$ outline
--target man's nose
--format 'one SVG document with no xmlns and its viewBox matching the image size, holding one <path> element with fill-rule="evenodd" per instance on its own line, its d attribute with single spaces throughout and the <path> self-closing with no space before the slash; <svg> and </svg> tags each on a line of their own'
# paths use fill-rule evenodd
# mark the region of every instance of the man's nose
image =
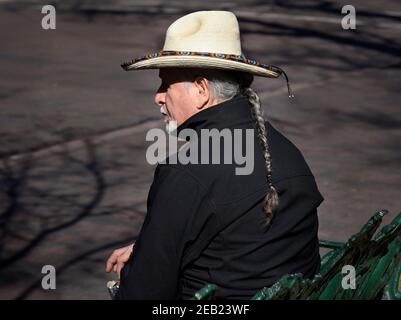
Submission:
<svg viewBox="0 0 401 320">
<path fill-rule="evenodd" d="M 155 98 L 154 100 L 156 105 L 160 106 L 165 105 L 165 92 L 160 92 L 160 90 L 157 90 L 159 91 L 155 94 Z"/>
</svg>

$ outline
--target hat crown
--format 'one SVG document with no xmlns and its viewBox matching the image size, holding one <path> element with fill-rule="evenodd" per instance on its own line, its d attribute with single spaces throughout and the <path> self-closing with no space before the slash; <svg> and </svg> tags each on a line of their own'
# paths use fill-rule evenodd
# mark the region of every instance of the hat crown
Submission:
<svg viewBox="0 0 401 320">
<path fill-rule="evenodd" d="M 199 11 L 183 16 L 171 24 L 166 33 L 165 41 L 163 51 L 190 51 L 228 54 L 237 55 L 242 55 L 239 26 L 236 16 L 232 12 L 226 11 Z"/>
</svg>

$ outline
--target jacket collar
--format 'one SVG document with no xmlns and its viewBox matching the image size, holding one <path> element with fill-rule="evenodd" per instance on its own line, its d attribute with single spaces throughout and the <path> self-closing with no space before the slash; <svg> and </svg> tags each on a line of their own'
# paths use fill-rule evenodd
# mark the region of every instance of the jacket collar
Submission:
<svg viewBox="0 0 401 320">
<path fill-rule="evenodd" d="M 220 129 L 234 127 L 252 121 L 251 108 L 246 97 L 242 95 L 237 95 L 231 99 L 205 109 L 197 113 L 188 119 L 177 128 L 178 133 L 184 129 L 192 129 L 196 131 L 203 129 L 210 129 L 215 128 Z"/>
</svg>

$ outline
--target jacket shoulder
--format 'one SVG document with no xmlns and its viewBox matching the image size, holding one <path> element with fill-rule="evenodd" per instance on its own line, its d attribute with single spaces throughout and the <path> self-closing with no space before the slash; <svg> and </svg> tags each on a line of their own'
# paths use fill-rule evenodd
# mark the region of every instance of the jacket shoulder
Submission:
<svg viewBox="0 0 401 320">
<path fill-rule="evenodd" d="M 272 160 L 273 182 L 296 177 L 299 176 L 314 176 L 302 153 L 296 145 L 288 138 L 267 121 L 266 126 L 268 137 L 268 141 Z"/>
</svg>

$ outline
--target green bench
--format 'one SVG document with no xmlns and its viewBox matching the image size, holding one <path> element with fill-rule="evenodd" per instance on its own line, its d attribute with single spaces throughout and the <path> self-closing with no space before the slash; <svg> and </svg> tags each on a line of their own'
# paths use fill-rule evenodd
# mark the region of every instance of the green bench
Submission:
<svg viewBox="0 0 401 320">
<path fill-rule="evenodd" d="M 401 300 L 401 213 L 390 223 L 376 233 L 382 221 L 383 216 L 387 214 L 387 210 L 381 210 L 373 215 L 357 234 L 353 235 L 346 243 L 327 241 L 319 241 L 320 247 L 331 249 L 322 256 L 320 273 L 312 279 L 304 279 L 302 274 L 290 274 L 284 276 L 272 286 L 263 288 L 253 296 L 250 300 L 283 300 L 287 299 L 296 300 L 374 300 L 378 299 L 389 300 Z M 218 286 L 212 284 L 208 284 L 193 295 L 192 300 L 213 300 Z M 344 286 L 344 277 L 348 274 L 342 268 L 348 265 L 354 267 L 355 277 L 354 287 Z"/>
</svg>

